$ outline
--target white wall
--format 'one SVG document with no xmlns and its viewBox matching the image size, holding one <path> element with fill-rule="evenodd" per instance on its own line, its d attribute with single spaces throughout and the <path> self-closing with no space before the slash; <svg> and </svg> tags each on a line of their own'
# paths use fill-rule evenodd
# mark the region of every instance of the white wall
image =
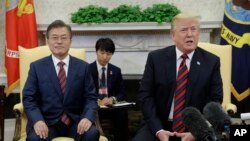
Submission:
<svg viewBox="0 0 250 141">
<path fill-rule="evenodd" d="M 55 20 L 55 18 L 64 20 L 66 22 L 71 22 L 70 19 L 71 15 L 70 14 L 77 11 L 79 7 L 83 7 L 91 4 L 96 5 L 98 5 L 109 8 L 117 7 L 119 5 L 124 4 L 135 5 L 139 5 L 143 9 L 150 6 L 155 3 L 171 3 L 177 6 L 180 10 L 185 11 L 191 11 L 197 13 L 198 13 L 202 16 L 202 20 L 205 21 L 221 21 L 223 16 L 224 6 L 224 0 L 34 0 L 37 20 L 39 24 L 46 24 L 51 22 Z"/>
</svg>

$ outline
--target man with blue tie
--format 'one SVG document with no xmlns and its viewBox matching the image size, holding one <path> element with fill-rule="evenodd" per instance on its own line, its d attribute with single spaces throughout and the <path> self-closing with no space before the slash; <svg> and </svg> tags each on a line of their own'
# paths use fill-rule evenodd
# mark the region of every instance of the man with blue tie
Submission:
<svg viewBox="0 0 250 141">
<path fill-rule="evenodd" d="M 118 101 L 122 101 L 125 100 L 125 91 L 124 84 L 120 68 L 114 65 L 109 63 L 110 60 L 115 51 L 115 46 L 113 42 L 110 38 L 100 38 L 96 43 L 96 47 L 95 45 L 97 60 L 90 64 L 90 68 L 94 81 L 97 92 L 99 95 L 98 103 L 101 105 L 105 105 L 108 106 L 114 104 Z M 100 120 L 105 119 L 109 119 L 111 120 L 114 127 L 113 131 L 114 135 L 114 140 L 117 141 L 127 141 L 128 139 L 128 115 L 126 109 L 116 109 L 112 110 L 104 110 L 106 111 L 99 110 L 99 114 Z"/>
<path fill-rule="evenodd" d="M 132 141 L 193 141 L 195 140 L 192 134 L 186 130 L 182 123 L 181 115 L 184 108 L 190 106 L 196 107 L 200 112 L 208 102 L 213 101 L 221 103 L 223 98 L 222 81 L 220 71 L 220 58 L 198 47 L 197 46 L 199 41 L 200 29 L 200 18 L 199 16 L 186 13 L 179 13 L 172 19 L 171 28 L 171 37 L 175 44 L 171 46 L 156 50 L 149 53 L 138 94 L 138 99 L 144 118 L 141 127 Z"/>
<path fill-rule="evenodd" d="M 68 54 L 72 38 L 71 28 L 62 21 L 60 20 L 56 20 L 49 25 L 46 33 L 47 43 L 52 53 L 51 55 L 38 60 L 30 64 L 29 74 L 23 90 L 23 99 L 24 109 L 28 119 L 27 129 L 27 140 L 32 141 L 43 141 L 45 140 L 50 141 L 54 138 L 60 136 L 72 137 L 77 141 L 99 141 L 99 132 L 93 123 L 96 121 L 96 113 L 98 108 L 97 101 L 98 96 L 95 92 L 95 88 L 91 74 L 89 70 L 89 66 L 87 63 Z"/>
</svg>

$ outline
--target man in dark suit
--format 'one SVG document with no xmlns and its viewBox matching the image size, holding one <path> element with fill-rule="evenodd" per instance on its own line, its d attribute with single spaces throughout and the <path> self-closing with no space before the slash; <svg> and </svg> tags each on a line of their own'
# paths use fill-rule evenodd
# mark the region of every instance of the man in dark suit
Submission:
<svg viewBox="0 0 250 141">
<path fill-rule="evenodd" d="M 115 46 L 113 42 L 110 38 L 100 38 L 96 43 L 96 52 L 97 60 L 90 64 L 90 68 L 94 81 L 97 92 L 99 95 L 98 103 L 101 105 L 105 105 L 108 106 L 114 104 L 118 101 L 122 101 L 125 100 L 125 93 L 124 84 L 121 72 L 121 69 L 109 63 L 110 60 L 115 51 Z M 99 114 L 100 120 L 105 119 L 109 119 L 111 120 L 114 127 L 113 132 L 115 141 L 127 141 L 128 139 L 128 134 L 127 136 L 128 130 L 128 120 L 127 113 L 126 109 L 115 109 L 111 110 L 99 110 Z"/>
<path fill-rule="evenodd" d="M 173 18 L 171 25 L 171 37 L 175 44 L 176 45 L 153 51 L 149 53 L 138 94 L 138 98 L 144 118 L 142 126 L 138 131 L 133 141 L 171 141 L 176 140 L 189 141 L 193 141 L 194 139 L 193 135 L 186 130 L 184 126 L 178 129 L 173 126 L 174 115 L 176 111 L 175 108 L 175 104 L 182 104 L 179 116 L 181 115 L 181 111 L 186 107 L 193 106 L 202 111 L 203 107 L 210 101 L 222 102 L 223 94 L 222 85 L 222 81 L 220 73 L 220 61 L 218 57 L 198 47 L 197 46 L 199 40 L 200 28 L 200 17 L 195 15 L 180 13 Z M 179 98 L 175 95 L 184 89 L 182 93 L 183 98 L 176 103 L 174 99 Z M 184 77 L 179 79 L 179 73 L 181 74 L 182 67 L 179 66 L 185 66 L 185 74 L 182 73 Z M 180 87 L 179 82 L 185 79 L 182 84 Z M 180 90 L 179 88 L 185 86 Z M 180 123 L 178 126 L 183 124 Z"/>
<path fill-rule="evenodd" d="M 68 54 L 71 43 L 72 35 L 70 26 L 66 25 L 62 20 L 56 20 L 49 25 L 46 33 L 47 43 L 52 53 L 52 55 L 43 58 L 32 63 L 31 64 L 27 80 L 23 90 L 23 99 L 24 109 L 28 118 L 27 131 L 27 140 L 34 141 L 39 141 L 46 140 L 51 141 L 54 137 L 61 136 L 66 136 L 74 138 L 77 141 L 99 141 L 99 132 L 93 124 L 96 118 L 96 114 L 98 106 L 96 101 L 97 101 L 98 96 L 95 92 L 94 84 L 89 70 L 89 66 L 87 63 Z"/>
</svg>

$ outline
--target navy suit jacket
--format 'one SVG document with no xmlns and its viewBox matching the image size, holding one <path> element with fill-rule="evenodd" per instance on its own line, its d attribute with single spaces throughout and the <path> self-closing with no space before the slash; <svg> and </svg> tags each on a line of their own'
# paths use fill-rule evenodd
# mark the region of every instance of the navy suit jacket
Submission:
<svg viewBox="0 0 250 141">
<path fill-rule="evenodd" d="M 66 83 L 66 91 L 64 97 L 62 94 L 59 82 L 54 65 L 52 59 L 51 55 L 36 61 L 30 64 L 30 68 L 27 80 L 23 90 L 23 102 L 24 106 L 28 119 L 28 128 L 31 128 L 37 121 L 41 120 L 45 121 L 48 125 L 52 125 L 56 123 L 60 118 L 60 117 L 64 111 L 69 115 L 73 122 L 77 124 L 82 118 L 86 118 L 93 122 L 95 121 L 97 109 L 97 100 L 98 96 L 95 92 L 95 89 L 92 77 L 89 71 L 89 65 L 85 62 L 81 60 L 71 56 L 69 62 L 67 78 Z"/>
<path fill-rule="evenodd" d="M 144 116 L 145 122 L 148 125 L 154 135 L 155 133 L 161 129 L 165 129 L 168 119 L 170 111 L 176 85 L 176 53 L 175 46 L 172 46 L 150 52 L 148 56 L 143 76 L 139 90 L 138 97 L 139 103 Z M 202 111 L 202 110 L 206 103 L 213 101 L 222 102 L 223 94 L 222 85 L 222 81 L 220 73 L 220 62 L 219 57 L 215 56 L 200 48 L 197 48 L 194 53 L 190 66 L 187 88 L 186 101 L 186 106 L 193 106 L 197 108 Z"/>
<path fill-rule="evenodd" d="M 111 96 L 117 97 L 115 98 L 119 101 L 125 100 L 125 91 L 124 84 L 120 68 L 113 65 L 109 63 L 108 62 L 107 79 L 108 90 L 108 94 L 109 98 Z M 96 61 L 94 61 L 94 62 L 90 64 L 90 70 L 92 74 L 96 89 L 96 93 L 98 93 L 99 85 L 99 79 L 97 67 Z"/>
</svg>

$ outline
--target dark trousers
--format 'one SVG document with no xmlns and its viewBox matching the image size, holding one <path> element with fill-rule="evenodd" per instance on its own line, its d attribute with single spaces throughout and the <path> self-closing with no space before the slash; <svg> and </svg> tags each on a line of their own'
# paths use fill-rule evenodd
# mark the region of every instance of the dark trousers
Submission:
<svg viewBox="0 0 250 141">
<path fill-rule="evenodd" d="M 31 128 L 27 133 L 27 141 L 51 141 L 53 138 L 61 136 L 66 137 L 70 137 L 75 139 L 75 141 L 99 141 L 99 139 L 100 135 L 98 130 L 97 129 L 93 124 L 88 131 L 81 135 L 80 136 L 77 132 L 77 124 L 72 124 L 68 126 L 67 126 L 63 123 L 60 121 L 57 122 L 57 123 L 51 126 L 49 126 L 49 135 L 47 139 L 42 139 L 35 133 L 34 128 Z"/>
<path fill-rule="evenodd" d="M 151 133 L 153 132 L 151 131 L 146 123 L 143 123 L 142 126 L 137 132 L 135 136 L 132 140 L 133 141 L 159 141 L 159 139 L 157 138 L 155 133 Z M 172 124 L 173 123 L 169 122 L 164 129 L 170 131 L 172 130 Z M 181 139 L 176 137 L 171 137 L 170 136 L 169 141 L 181 141 Z"/>
<path fill-rule="evenodd" d="M 126 109 L 113 109 L 111 110 L 99 110 L 98 112 L 100 121 L 103 122 L 101 121 L 107 119 L 112 122 L 111 123 L 113 127 L 111 130 L 114 136 L 114 140 L 117 141 L 128 141 L 128 114 Z"/>
</svg>

